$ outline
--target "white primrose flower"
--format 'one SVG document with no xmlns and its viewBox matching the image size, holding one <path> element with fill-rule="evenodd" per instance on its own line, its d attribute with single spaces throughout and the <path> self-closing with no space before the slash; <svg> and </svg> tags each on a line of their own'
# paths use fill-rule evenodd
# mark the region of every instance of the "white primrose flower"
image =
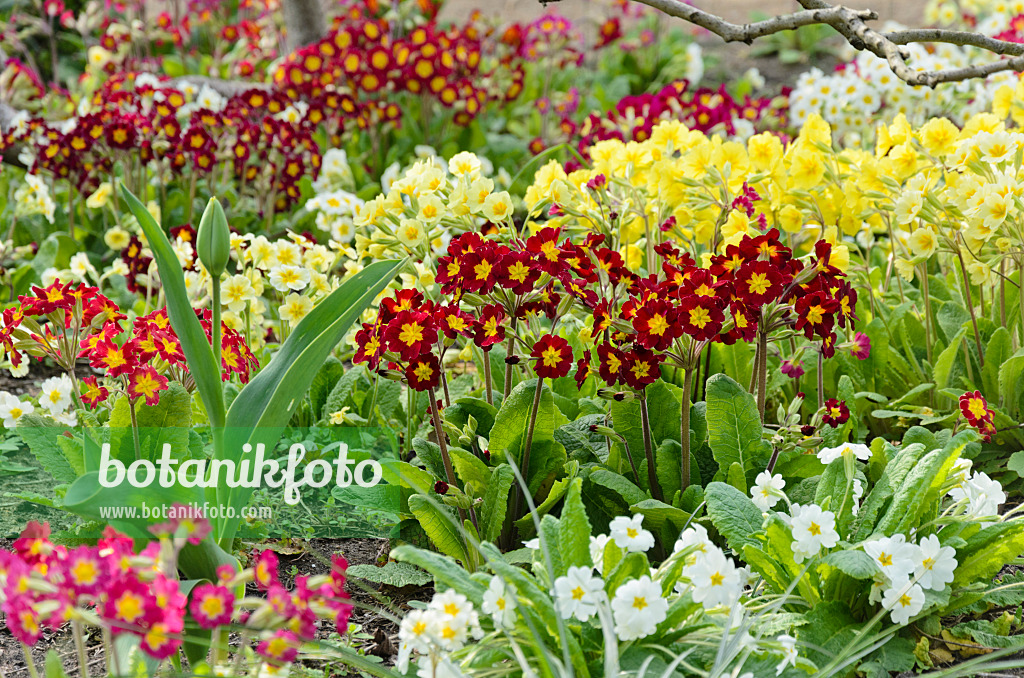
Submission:
<svg viewBox="0 0 1024 678">
<path fill-rule="evenodd" d="M 570 567 L 566 575 L 554 580 L 554 591 L 556 607 L 563 618 L 568 619 L 574 617 L 580 621 L 585 622 L 596 613 L 598 603 L 605 599 L 604 584 L 602 579 L 593 575 L 592 570 L 587 567 Z"/>
<path fill-rule="evenodd" d="M 514 586 L 503 581 L 499 576 L 495 575 L 491 579 L 488 589 L 483 593 L 482 611 L 491 616 L 496 626 L 502 628 L 510 628 L 515 624 L 517 603 L 516 596 L 516 590 Z"/>
<path fill-rule="evenodd" d="M 693 548 L 697 555 L 708 552 L 714 545 L 709 538 L 706 528 L 698 523 L 695 523 L 687 528 L 681 533 L 674 546 L 673 553 L 675 554 L 687 549 Z M 692 562 L 696 556 L 692 553 L 688 558 L 688 562 Z"/>
<path fill-rule="evenodd" d="M 918 559 L 917 548 L 913 543 L 907 543 L 904 534 L 897 534 L 890 537 L 884 537 L 864 543 L 864 551 L 870 556 L 877 567 L 892 582 L 908 578 L 914 573 L 915 564 Z"/>
<path fill-rule="evenodd" d="M 590 537 L 590 545 L 589 549 L 592 562 L 596 570 L 600 573 L 602 573 L 605 549 L 607 545 L 611 540 L 611 536 L 602 534 Z"/>
<path fill-rule="evenodd" d="M 705 552 L 699 553 L 695 561 L 683 568 L 683 575 L 690 580 L 693 588 L 692 595 L 694 601 L 700 603 L 707 609 L 732 604 L 740 594 L 742 585 L 742 575 L 732 560 L 728 559 L 719 548 L 712 546 Z"/>
<path fill-rule="evenodd" d="M 17 426 L 17 422 L 25 415 L 34 413 L 35 409 L 31 403 L 22 401 L 17 397 L 7 392 L 0 392 L 0 417 L 3 421 L 4 428 L 12 429 Z"/>
<path fill-rule="evenodd" d="M 407 671 L 410 657 L 413 651 L 425 654 L 430 652 L 433 643 L 433 639 L 439 636 L 440 627 L 438 615 L 429 610 L 415 609 L 405 616 L 400 625 L 399 632 L 399 640 L 400 644 L 397 663 L 399 670 L 403 672 Z"/>
<path fill-rule="evenodd" d="M 639 579 L 629 581 L 619 587 L 611 603 L 615 624 L 615 631 L 620 640 L 629 641 L 645 637 L 654 632 L 657 626 L 667 617 L 668 602 L 661 594 L 661 586 L 646 576 Z"/>
<path fill-rule="evenodd" d="M 39 400 L 40 406 L 48 410 L 50 414 L 55 416 L 64 413 L 71 404 L 71 399 L 73 384 L 68 375 L 62 375 L 49 378 L 42 382 Z"/>
<path fill-rule="evenodd" d="M 833 448 L 822 448 L 817 454 L 820 461 L 826 465 L 837 459 L 844 457 L 851 457 L 862 461 L 866 461 L 870 459 L 872 455 L 871 449 L 867 445 L 852 443 L 845 443 Z"/>
<path fill-rule="evenodd" d="M 774 475 L 766 470 L 759 473 L 751 490 L 752 499 L 755 504 L 763 512 L 767 511 L 775 506 L 783 496 L 783 490 L 785 486 L 785 481 L 781 475 Z"/>
<path fill-rule="evenodd" d="M 835 515 L 830 511 L 824 511 L 814 503 L 803 507 L 795 503 L 792 507 L 792 519 L 790 524 L 794 541 L 793 545 L 794 559 L 797 564 L 801 563 L 807 558 L 817 555 L 822 547 L 829 548 L 833 547 L 839 542 L 839 536 L 835 528 Z"/>
<path fill-rule="evenodd" d="M 954 548 L 947 546 L 942 546 L 936 535 L 929 535 L 921 539 L 917 552 L 918 559 L 915 563 L 915 570 L 914 574 L 917 581 L 923 588 L 940 591 L 954 579 L 954 572 L 957 566 Z"/>
<path fill-rule="evenodd" d="M 796 648 L 797 639 L 787 634 L 782 634 L 775 639 L 780 645 L 782 659 L 776 668 L 776 676 L 781 675 L 788 666 L 795 666 L 798 655 Z"/>
<path fill-rule="evenodd" d="M 986 474 L 982 472 L 976 472 L 971 475 L 963 485 L 950 490 L 949 495 L 957 502 L 966 502 L 965 514 L 979 520 L 984 521 L 997 520 L 999 506 L 1006 501 L 1006 496 L 1000 483 L 992 479 Z"/>
<path fill-rule="evenodd" d="M 923 609 L 925 601 L 925 594 L 920 584 L 911 584 L 908 579 L 896 583 L 883 593 L 881 604 L 886 608 L 890 610 L 891 618 L 894 623 L 902 625 L 908 623 L 910 619 Z"/>
<path fill-rule="evenodd" d="M 654 535 L 642 527 L 644 515 L 638 514 L 631 517 L 621 516 L 612 519 L 609 528 L 611 537 L 619 547 L 631 552 L 645 552 L 654 546 Z"/>
</svg>

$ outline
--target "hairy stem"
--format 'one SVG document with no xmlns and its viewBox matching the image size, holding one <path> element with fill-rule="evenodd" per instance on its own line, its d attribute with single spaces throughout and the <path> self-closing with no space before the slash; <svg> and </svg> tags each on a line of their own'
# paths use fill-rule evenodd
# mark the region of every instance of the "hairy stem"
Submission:
<svg viewBox="0 0 1024 678">
<path fill-rule="evenodd" d="M 651 432 L 649 415 L 646 397 L 646 392 L 641 394 L 639 402 L 640 408 L 643 439 L 645 456 L 647 460 L 648 467 L 647 469 L 648 481 L 651 491 L 653 497 L 659 501 L 664 501 L 664 496 L 657 478 L 656 469 Z"/>
<path fill-rule="evenodd" d="M 690 416 L 693 369 L 687 367 L 685 375 L 682 395 L 680 439 L 681 443 L 681 491 L 685 491 L 689 485 L 691 475 L 690 452 L 691 443 L 690 434 Z"/>
</svg>

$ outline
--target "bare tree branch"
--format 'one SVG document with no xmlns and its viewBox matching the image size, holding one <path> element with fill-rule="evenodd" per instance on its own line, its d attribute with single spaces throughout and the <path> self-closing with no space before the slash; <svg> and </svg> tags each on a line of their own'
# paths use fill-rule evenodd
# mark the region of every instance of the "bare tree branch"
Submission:
<svg viewBox="0 0 1024 678">
<path fill-rule="evenodd" d="M 882 33 L 870 27 L 866 22 L 878 19 L 877 13 L 871 10 L 857 10 L 819 0 L 797 0 L 804 10 L 749 24 L 734 24 L 707 11 L 696 8 L 681 0 L 634 0 L 709 30 L 727 42 L 751 42 L 757 38 L 810 25 L 827 25 L 832 27 L 857 50 L 866 50 L 885 60 L 894 74 L 909 85 L 933 87 L 941 83 L 984 77 L 1002 71 L 1024 71 L 1024 44 L 1000 40 L 971 32 L 941 29 L 911 29 Z M 906 46 L 915 43 L 941 43 L 979 48 L 996 56 L 1011 57 L 965 67 L 931 71 L 918 70 L 908 63 L 911 54 Z"/>
</svg>

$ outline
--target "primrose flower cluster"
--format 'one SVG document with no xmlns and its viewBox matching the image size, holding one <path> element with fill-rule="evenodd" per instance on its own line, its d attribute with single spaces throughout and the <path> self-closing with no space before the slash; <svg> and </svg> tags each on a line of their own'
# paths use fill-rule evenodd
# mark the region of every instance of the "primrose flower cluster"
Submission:
<svg viewBox="0 0 1024 678">
<path fill-rule="evenodd" d="M 68 408 L 96 407 L 109 398 L 112 389 L 122 392 L 133 405 L 140 400 L 150 405 L 156 404 L 171 379 L 190 389 L 194 386 L 180 343 L 163 308 L 135 318 L 129 327 L 125 323 L 127 317 L 114 302 L 86 284 L 57 281 L 45 288 L 32 287 L 33 294 L 19 297 L 19 305 L 5 310 L 0 325 L 0 341 L 14 374 L 27 372 L 26 355 L 41 360 L 48 357 L 65 371 L 65 375 L 47 380 L 40 398 L 41 407 L 60 422 L 75 425 L 74 412 L 67 413 Z M 223 380 L 235 375 L 244 384 L 257 364 L 243 337 L 229 327 L 221 327 Z M 33 413 L 35 407 L 4 392 L 0 407 L 5 427 L 13 427 L 22 416 Z M 212 335 L 212 313 L 198 309 L 197 314 L 209 340 Z M 86 359 L 98 374 L 77 378 L 78 359 Z"/>
<path fill-rule="evenodd" d="M 179 551 L 187 544 L 198 544 L 210 531 L 210 523 L 188 507 L 177 504 L 168 514 L 169 520 L 150 529 L 158 537 L 139 550 L 132 539 L 109 528 L 95 546 L 64 547 L 49 540 L 49 526 L 31 522 L 9 551 L 0 551 L 0 605 L 12 634 L 28 648 L 39 643 L 45 629 L 56 630 L 69 623 L 78 629 L 86 625 L 109 629 L 113 637 L 128 633 L 139 638 L 141 652 L 160 661 L 176 654 L 184 639 L 186 611 L 203 630 L 232 626 L 257 639 L 256 654 L 262 664 L 278 670 L 295 661 L 300 643 L 315 639 L 317 620 L 328 620 L 343 634 L 352 610 L 345 587 L 346 560 L 335 555 L 330 574 L 295 578 L 295 588 L 289 591 L 279 581 L 277 556 L 270 550 L 256 555 L 254 568 L 238 571 L 227 565 L 219 569 L 217 582 L 199 584 L 190 593 L 181 591 L 174 567 Z M 235 590 L 252 581 L 266 597 L 236 597 Z"/>
</svg>

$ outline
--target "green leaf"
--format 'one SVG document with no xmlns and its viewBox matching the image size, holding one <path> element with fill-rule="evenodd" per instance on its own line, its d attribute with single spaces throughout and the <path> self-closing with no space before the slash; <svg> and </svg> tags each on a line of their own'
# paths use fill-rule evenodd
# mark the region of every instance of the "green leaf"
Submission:
<svg viewBox="0 0 1024 678">
<path fill-rule="evenodd" d="M 323 404 L 321 417 L 327 417 L 335 412 L 340 411 L 347 403 L 355 404 L 351 399 L 354 390 L 359 381 L 368 374 L 367 368 L 362 364 L 353 366 L 342 374 L 337 380 L 329 392 Z"/>
<path fill-rule="evenodd" d="M 21 416 L 16 431 L 45 470 L 58 484 L 72 483 L 78 478 L 79 474 L 62 451 L 58 440 L 69 429 L 49 418 L 33 414 Z"/>
<path fill-rule="evenodd" d="M 141 227 L 157 264 L 166 302 L 167 312 L 170 323 L 178 337 L 191 374 L 195 382 L 212 426 L 219 428 L 225 425 L 226 418 L 221 381 L 221 366 L 216 364 L 209 340 L 197 316 L 185 285 L 183 270 L 170 242 L 163 230 L 142 202 L 122 183 L 121 188 L 122 196 Z"/>
<path fill-rule="evenodd" d="M 398 588 L 409 586 L 424 586 L 431 582 L 433 578 L 428 572 L 408 563 L 391 561 L 380 567 L 367 564 L 357 565 L 349 567 L 346 574 L 366 581 Z"/>
<path fill-rule="evenodd" d="M 747 485 L 753 484 L 754 476 L 766 467 L 771 448 L 762 440 L 762 427 L 754 397 L 729 377 L 719 374 L 711 377 L 707 383 L 707 422 L 710 447 L 720 468 L 728 469 L 731 464 L 738 463 L 747 478 Z"/>
<path fill-rule="evenodd" d="M 462 539 L 457 518 L 453 509 L 439 505 L 423 495 L 414 495 L 408 499 L 410 509 L 431 541 L 438 550 L 463 564 L 467 564 L 467 554 Z"/>
<path fill-rule="evenodd" d="M 475 496 L 483 496 L 491 476 L 492 470 L 476 455 L 462 448 L 450 447 L 448 451 L 455 471 L 466 485 L 467 492 Z"/>
<path fill-rule="evenodd" d="M 494 424 L 490 432 L 489 445 L 491 453 L 500 455 L 499 459 L 506 456 L 511 460 L 520 460 L 529 423 L 537 384 L 536 378 L 519 383 L 511 392 L 496 414 Z M 541 394 L 534 431 L 532 448 L 536 448 L 538 443 L 547 440 L 554 441 L 553 435 L 556 428 L 568 423 L 568 419 L 555 407 L 550 388 L 545 387 Z"/>
<path fill-rule="evenodd" d="M 570 483 L 566 496 L 559 523 L 558 543 L 562 561 L 566 567 L 578 566 L 591 567 L 590 545 L 591 526 L 582 501 L 582 478 L 577 477 Z"/>
<path fill-rule="evenodd" d="M 448 407 L 444 408 L 443 413 L 444 420 L 463 430 L 468 422 L 469 415 L 473 417 L 477 423 L 476 434 L 485 438 L 489 436 L 498 411 L 494 406 L 479 398 L 465 396 L 457 399 Z"/>
<path fill-rule="evenodd" d="M 665 381 L 660 380 L 647 387 L 646 392 L 647 404 L 653 448 L 657 448 L 667 440 L 680 441 L 681 400 Z M 644 453 L 643 431 L 639 400 L 635 399 L 623 402 L 613 401 L 610 407 L 614 430 L 625 438 L 634 459 L 638 464 Z M 620 443 L 615 442 L 620 458 L 625 458 Z M 675 488 L 679 487 L 679 472 L 677 467 L 675 471 Z M 666 497 L 673 496 L 664 487 Z"/>
<path fill-rule="evenodd" d="M 930 519 L 935 516 L 925 516 L 925 511 L 937 504 L 941 487 L 953 465 L 969 441 L 969 437 L 959 434 L 947 446 L 940 450 L 935 450 L 925 455 L 907 474 L 903 481 L 896 485 L 891 505 L 875 527 L 876 531 L 888 536 L 898 533 L 907 533 L 925 519 Z"/>
<path fill-rule="evenodd" d="M 1024 389 L 1020 389 L 1020 384 L 1024 382 L 1024 347 L 1015 353 L 1013 357 L 1003 363 L 999 369 L 999 395 L 1004 408 L 1009 416 L 1019 421 L 1024 417 Z"/>
<path fill-rule="evenodd" d="M 937 389 L 945 388 L 949 382 L 949 378 L 953 365 L 960 350 L 961 344 L 963 339 L 966 335 L 967 329 L 963 327 L 955 336 L 946 348 L 937 357 L 933 371 L 933 380 Z"/>
<path fill-rule="evenodd" d="M 328 357 L 325 363 L 317 372 L 310 387 L 309 396 L 315 420 L 328 416 L 333 412 L 324 412 L 324 407 L 327 401 L 328 396 L 345 371 L 339 360 L 332 355 Z"/>
<path fill-rule="evenodd" d="M 396 561 L 411 564 L 430 573 L 439 587 L 450 588 L 465 596 L 476 606 L 481 606 L 485 587 L 467 574 L 466 570 L 449 557 L 409 545 L 401 545 L 392 550 L 391 555 Z"/>
<path fill-rule="evenodd" d="M 720 482 L 711 482 L 705 490 L 705 499 L 707 503 L 707 513 L 715 527 L 725 536 L 733 550 L 739 552 L 747 543 L 757 547 L 759 543 L 754 535 L 762 530 L 764 520 L 761 512 L 749 497 L 733 486 Z"/>
<path fill-rule="evenodd" d="M 514 470 L 507 464 L 501 464 L 494 468 L 487 486 L 480 512 L 481 518 L 481 540 L 489 542 L 493 542 L 498 539 L 502 531 L 508 510 L 510 490 L 515 482 Z"/>
<path fill-rule="evenodd" d="M 63 668 L 62 660 L 59 654 L 54 650 L 50 650 L 46 652 L 45 661 L 45 678 L 67 678 Z"/>
<path fill-rule="evenodd" d="M 1011 352 L 1011 335 L 1005 327 L 998 327 L 990 338 L 984 354 L 985 363 L 982 372 L 982 386 L 985 394 L 999 394 L 999 376 L 1000 368 L 1004 362 L 1010 358 Z"/>
<path fill-rule="evenodd" d="M 1017 519 L 991 525 L 982 529 L 968 539 L 966 545 L 958 549 L 956 558 L 958 566 L 954 574 L 953 588 L 965 586 L 978 581 L 987 581 L 1002 569 L 1003 565 L 1024 553 L 1024 520 Z"/>
<path fill-rule="evenodd" d="M 856 579 L 871 579 L 879 571 L 872 558 L 862 551 L 858 550 L 845 550 L 832 552 L 823 558 L 822 562 Z"/>
</svg>

